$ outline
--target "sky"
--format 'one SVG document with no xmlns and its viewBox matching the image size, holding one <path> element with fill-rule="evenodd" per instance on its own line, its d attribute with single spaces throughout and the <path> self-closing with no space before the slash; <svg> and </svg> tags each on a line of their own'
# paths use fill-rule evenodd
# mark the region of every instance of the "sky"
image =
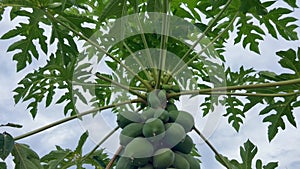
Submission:
<svg viewBox="0 0 300 169">
<path fill-rule="evenodd" d="M 209 140 L 216 148 L 220 153 L 232 158 L 239 158 L 239 147 L 249 138 L 258 148 L 258 153 L 256 157 L 262 159 L 264 164 L 273 161 L 279 160 L 280 169 L 293 169 L 300 168 L 300 138 L 299 129 L 295 128 L 287 123 L 285 132 L 280 130 L 276 138 L 269 144 L 267 137 L 267 124 L 262 122 L 263 117 L 258 116 L 258 112 L 263 107 L 257 106 L 248 113 L 244 123 L 238 134 L 233 128 L 227 124 L 227 118 L 220 118 L 218 122 L 213 121 L 216 125 L 216 130 L 209 134 Z M 40 110 L 34 121 L 26 108 L 28 103 L 23 103 L 15 104 L 13 100 L 13 91 L 17 86 L 18 81 L 32 68 L 27 68 L 24 72 L 16 73 L 16 64 L 12 60 L 12 53 L 7 53 L 6 50 L 13 40 L 0 40 L 0 124 L 5 124 L 9 122 L 17 123 L 23 125 L 23 129 L 0 128 L 0 132 L 6 131 L 14 136 L 17 136 L 50 123 L 55 121 L 64 117 L 62 111 L 64 106 L 58 105 L 53 105 L 46 109 L 44 105 L 39 106 Z M 87 118 L 83 123 L 75 120 L 48 130 L 42 133 L 23 139 L 18 142 L 27 144 L 41 156 L 45 155 L 57 145 L 66 148 L 74 149 L 80 136 L 86 129 L 90 129 L 91 138 L 87 141 L 84 151 L 88 152 L 102 136 L 116 125 L 115 123 L 102 123 L 98 120 L 105 120 L 112 117 L 111 111 L 105 111 L 100 119 L 95 119 L 91 121 Z M 236 70 L 242 65 L 247 68 L 253 67 L 257 70 L 270 70 L 278 72 L 284 71 L 278 64 L 279 57 L 275 57 L 275 52 L 281 50 L 286 50 L 290 48 L 296 49 L 299 45 L 299 41 L 288 42 L 281 39 L 278 41 L 267 36 L 260 46 L 262 54 L 258 55 L 242 49 L 240 45 L 233 45 L 233 40 L 228 41 L 226 55 L 227 65 Z M 215 162 L 213 153 L 199 138 L 193 137 L 202 156 L 201 159 L 203 161 L 202 168 L 218 169 L 221 166 Z M 6 17 L 0 23 L 0 36 L 10 29 L 14 26 Z M 117 144 L 116 140 L 117 136 L 115 135 L 103 145 L 108 149 L 108 153 L 112 153 Z M 195 100 L 188 100 L 191 105 L 185 104 L 179 104 L 180 108 L 189 110 L 193 107 L 192 112 L 202 112 L 196 107 L 190 106 L 195 102 L 200 101 L 195 98 Z M 296 108 L 295 113 L 296 120 L 298 125 L 300 124 L 300 110 Z M 195 121 L 199 123 L 213 123 L 206 119 L 199 120 Z M 11 168 L 12 166 L 12 159 L 10 156 L 6 161 Z M 297 9 L 295 16 L 299 18 L 300 13 Z M 92 122 L 96 122 L 97 128 L 93 125 L 88 126 Z M 299 27 L 296 32 L 300 33 Z M 182 98 L 183 102 L 186 98 Z M 199 124 L 200 128 L 203 125 Z M 300 25 L 299 21 L 296 22 Z"/>
</svg>

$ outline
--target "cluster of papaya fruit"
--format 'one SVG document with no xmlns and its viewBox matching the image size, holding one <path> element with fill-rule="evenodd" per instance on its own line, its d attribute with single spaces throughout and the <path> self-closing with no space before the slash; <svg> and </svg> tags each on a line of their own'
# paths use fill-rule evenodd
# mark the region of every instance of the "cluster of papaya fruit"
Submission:
<svg viewBox="0 0 300 169">
<path fill-rule="evenodd" d="M 117 117 L 117 123 L 122 130 L 120 134 L 120 143 L 124 148 L 117 162 L 116 169 L 199 169 L 200 167 L 198 160 L 194 158 L 191 154 L 194 144 L 192 138 L 187 133 L 191 131 L 194 125 L 194 120 L 192 115 L 187 112 L 178 110 L 175 104 L 168 101 L 166 97 L 166 93 L 163 89 L 159 91 L 154 91 L 148 94 L 148 106 L 140 112 L 134 112 L 128 111 L 120 112 Z"/>
</svg>

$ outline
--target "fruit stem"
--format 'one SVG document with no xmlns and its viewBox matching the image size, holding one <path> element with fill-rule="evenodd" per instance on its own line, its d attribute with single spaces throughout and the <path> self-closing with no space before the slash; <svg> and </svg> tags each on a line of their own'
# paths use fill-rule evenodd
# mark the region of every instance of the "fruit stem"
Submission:
<svg viewBox="0 0 300 169">
<path fill-rule="evenodd" d="M 228 169 L 229 169 L 229 165 L 225 162 L 227 161 L 224 161 L 222 155 L 218 153 L 218 151 L 216 149 L 208 140 L 200 131 L 201 130 L 199 130 L 194 126 L 193 128 L 194 130 L 201 138 L 209 147 L 214 153 L 223 163 L 224 164 L 225 164 Z"/>
<path fill-rule="evenodd" d="M 168 94 L 168 98 L 170 98 L 183 95 L 190 95 L 201 94 L 205 94 L 210 95 L 208 94 L 219 95 L 232 95 L 251 96 L 267 96 L 274 97 L 279 96 L 277 97 L 284 96 L 295 95 L 300 93 L 300 92 L 288 93 L 267 94 L 263 93 L 234 93 L 228 92 L 228 93 L 225 91 L 236 90 L 242 90 L 253 89 L 271 87 L 285 86 L 287 85 L 300 84 L 300 78 L 296 79 L 288 80 L 283 81 L 266 83 L 256 84 L 241 85 L 235 86 L 220 87 L 207 89 L 194 90 L 184 91 L 176 93 L 172 93 Z"/>
<path fill-rule="evenodd" d="M 64 118 L 54 122 L 47 125 L 31 131 L 19 136 L 15 137 L 14 139 L 15 141 L 18 140 L 31 136 L 46 130 L 64 123 L 70 121 L 84 116 L 90 114 L 107 109 L 112 108 L 123 105 L 134 103 L 140 103 L 144 101 L 143 99 L 136 99 L 132 100 L 126 101 L 119 103 L 117 103 L 101 107 L 87 111 L 81 113 L 68 117 Z"/>
<path fill-rule="evenodd" d="M 158 74 L 154 64 L 152 60 L 152 59 L 149 47 L 147 41 L 146 37 L 144 33 L 141 33 L 141 38 L 143 42 L 145 50 L 146 50 L 147 58 L 148 61 L 151 68 L 153 68 L 152 71 L 153 77 L 156 82 L 158 80 L 154 78 L 158 77 L 157 76 L 157 74 Z M 145 32 L 141 23 L 141 21 L 138 15 L 137 16 L 136 15 L 137 19 L 138 26 L 141 31 L 141 32 Z M 147 88 L 149 89 L 153 88 L 152 87 L 150 84 L 151 88 Z M 151 91 L 150 89 L 149 91 Z"/>
<path fill-rule="evenodd" d="M 70 82 L 73 83 L 75 85 L 87 86 L 102 87 L 116 87 L 115 85 L 109 84 L 104 84 L 90 83 L 86 82 L 88 83 L 84 83 L 73 81 Z M 149 91 L 145 88 L 141 87 L 129 87 L 132 89 L 138 91 L 142 91 L 146 92 Z"/>
<path fill-rule="evenodd" d="M 167 47 L 169 32 L 168 32 L 170 24 L 170 22 L 168 18 L 167 11 L 168 13 L 168 2 L 169 1 L 165 0 L 163 2 L 163 7 L 162 20 L 163 18 L 162 25 L 161 35 L 160 50 L 161 48 L 160 53 L 159 67 L 157 79 L 155 89 L 159 89 L 161 85 L 161 82 L 163 74 L 162 72 L 165 71 L 165 66 L 167 51 Z"/>
<path fill-rule="evenodd" d="M 82 162 L 83 161 L 92 155 L 105 141 L 116 132 L 119 128 L 119 126 L 116 127 L 110 132 L 101 140 L 100 141 L 89 153 L 82 158 Z"/>
<path fill-rule="evenodd" d="M 124 40 L 123 44 L 128 51 L 129 51 L 130 55 L 132 55 L 137 64 L 139 65 L 146 76 L 146 77 L 148 80 L 149 81 L 150 81 L 152 77 L 151 77 L 150 73 L 146 70 L 146 68 L 141 62 L 138 58 L 132 51 L 126 43 Z"/>
<path fill-rule="evenodd" d="M 212 40 L 199 52 L 185 63 L 187 65 L 188 65 L 193 61 L 195 60 L 197 56 L 199 56 L 213 45 L 219 38 L 223 36 L 223 34 L 227 32 L 228 31 L 230 27 L 232 27 L 233 22 L 235 21 L 239 13 L 237 11 L 235 15 L 225 29 L 220 33 Z M 177 74 L 181 72 L 184 67 L 182 67 L 177 70 L 175 71 L 177 72 L 173 72 L 172 76 L 176 76 Z"/>
<path fill-rule="evenodd" d="M 148 98 L 144 95 L 143 95 L 139 92 L 132 89 L 128 86 L 121 84 L 115 81 L 113 81 L 113 80 L 101 75 L 100 73 L 96 73 L 96 76 L 100 79 L 104 80 L 113 84 L 114 85 L 119 87 L 125 90 L 127 90 L 131 93 L 145 100 Z"/>
<path fill-rule="evenodd" d="M 108 165 L 107 165 L 105 169 L 109 169 L 112 168 L 114 162 L 118 156 L 121 152 L 123 148 L 124 147 L 120 146 L 110 161 Z"/>
<path fill-rule="evenodd" d="M 206 36 L 208 32 L 212 30 L 213 26 L 217 23 L 223 14 L 227 9 L 231 3 L 232 1 L 233 0 L 229 0 L 225 5 L 224 7 L 213 20 L 204 31 L 198 39 L 184 55 L 182 58 L 182 61 L 189 55 L 199 42 Z M 226 27 L 223 32 L 218 35 L 215 39 L 213 39 L 212 43 L 209 44 L 209 46 L 207 46 L 201 51 L 204 51 L 218 39 L 231 25 L 235 19 L 237 15 L 236 15 L 229 25 L 227 29 Z M 181 68 L 177 71 L 176 71 L 180 65 L 180 61 L 174 68 L 168 76 L 166 82 L 168 82 L 173 75 L 175 71 L 178 72 L 182 71 L 181 70 Z M 194 57 L 189 60 L 189 62 L 190 62 L 195 59 Z"/>
<path fill-rule="evenodd" d="M 240 93 L 224 92 L 200 92 L 196 94 L 203 95 L 213 95 L 218 96 L 223 95 L 240 96 L 249 96 L 266 97 L 279 97 L 292 96 L 298 94 L 300 94 L 300 92 L 286 93 L 278 93 L 274 94 L 262 93 Z M 168 98 L 176 97 L 182 95 L 188 95 L 190 94 L 182 93 L 170 93 L 172 94 L 168 94 Z"/>
</svg>

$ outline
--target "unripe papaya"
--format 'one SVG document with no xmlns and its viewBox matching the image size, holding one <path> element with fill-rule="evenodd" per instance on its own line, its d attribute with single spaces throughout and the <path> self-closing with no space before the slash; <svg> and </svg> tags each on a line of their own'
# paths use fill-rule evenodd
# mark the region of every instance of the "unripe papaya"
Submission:
<svg viewBox="0 0 300 169">
<path fill-rule="evenodd" d="M 163 148 L 158 150 L 154 153 L 153 160 L 153 165 L 155 168 L 156 169 L 164 169 L 171 166 L 174 162 L 175 158 L 175 154 L 174 153 L 171 149 L 167 148 Z"/>
<path fill-rule="evenodd" d="M 178 110 L 175 104 L 171 102 L 168 102 L 166 108 L 167 111 L 169 112 L 173 110 Z"/>
<path fill-rule="evenodd" d="M 151 157 L 145 157 L 141 158 L 133 158 L 132 161 L 132 165 L 136 166 L 137 167 L 141 167 L 146 165 L 150 161 Z"/>
<path fill-rule="evenodd" d="M 200 169 L 200 161 L 196 160 L 192 155 L 188 154 L 181 154 L 188 162 L 190 165 L 190 169 Z"/>
<path fill-rule="evenodd" d="M 175 123 L 169 123 L 165 124 L 165 136 L 163 140 L 163 143 L 167 146 L 171 148 L 178 144 L 181 141 L 185 138 L 186 134 L 183 127 L 179 124 Z"/>
<path fill-rule="evenodd" d="M 142 122 L 142 119 L 138 113 L 129 111 L 124 111 L 120 112 L 117 116 L 117 122 L 119 127 L 122 128 L 123 128 L 129 124 L 135 122 Z"/>
<path fill-rule="evenodd" d="M 179 151 L 183 153 L 188 154 L 192 151 L 194 145 L 193 142 L 192 138 L 188 135 L 186 135 L 186 137 L 180 142 L 175 146 L 171 149 Z"/>
<path fill-rule="evenodd" d="M 154 118 L 158 118 L 162 120 L 164 123 L 169 121 L 169 114 L 166 110 L 159 108 L 158 110 L 157 108 L 154 114 Z"/>
<path fill-rule="evenodd" d="M 120 157 L 117 162 L 116 167 L 116 169 L 126 169 L 124 168 L 128 169 L 132 169 L 136 168 L 132 165 L 131 159 L 127 157 Z"/>
<path fill-rule="evenodd" d="M 170 111 L 169 112 L 169 122 L 173 122 L 171 123 L 175 122 L 178 116 L 179 112 L 179 110 L 172 110 Z"/>
<path fill-rule="evenodd" d="M 185 132 L 190 132 L 194 125 L 194 120 L 193 116 L 189 113 L 185 111 L 178 111 L 174 110 L 169 112 L 169 122 L 175 122 L 181 125 L 182 125 L 185 130 Z"/>
<path fill-rule="evenodd" d="M 141 116 L 145 121 L 151 118 L 153 118 L 156 111 L 157 110 L 150 107 L 147 107 L 141 114 Z"/>
<path fill-rule="evenodd" d="M 152 145 L 146 138 L 140 137 L 136 137 L 138 138 L 134 138 L 130 143 L 129 142 L 125 148 L 124 152 L 124 156 L 129 157 L 132 159 L 139 158 L 151 157 L 153 154 L 154 150 Z"/>
<path fill-rule="evenodd" d="M 151 165 L 153 164 L 147 164 L 147 165 L 137 168 L 140 169 L 153 169 L 155 168 Z"/>
<path fill-rule="evenodd" d="M 175 152 L 175 159 L 173 165 L 175 168 L 182 169 L 190 169 L 190 165 L 188 161 L 179 153 Z"/>
<path fill-rule="evenodd" d="M 163 108 L 165 108 L 166 107 L 167 99 L 166 91 L 164 90 L 160 90 L 157 95 L 158 95 L 158 97 Z"/>
<path fill-rule="evenodd" d="M 151 105 L 149 106 L 153 108 L 157 108 L 161 107 L 161 102 L 158 97 L 156 92 L 155 90 L 151 92 L 147 95 L 149 96 L 147 98 L 148 104 Z"/>
<path fill-rule="evenodd" d="M 157 141 L 163 138 L 165 133 L 165 128 L 164 124 L 160 119 L 154 118 L 149 118 L 145 123 L 143 127 L 143 135 L 148 138 L 151 142 Z"/>
<path fill-rule="evenodd" d="M 131 141 L 135 138 L 143 135 L 142 131 L 143 129 L 143 123 L 131 123 L 124 127 L 124 128 L 121 132 L 119 137 L 120 143 L 121 145 L 125 146 Z"/>
</svg>

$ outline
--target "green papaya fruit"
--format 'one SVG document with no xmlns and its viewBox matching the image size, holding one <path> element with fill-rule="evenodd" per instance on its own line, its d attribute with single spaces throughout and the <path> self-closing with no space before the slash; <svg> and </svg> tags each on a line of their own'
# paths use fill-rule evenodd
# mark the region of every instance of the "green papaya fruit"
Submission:
<svg viewBox="0 0 300 169">
<path fill-rule="evenodd" d="M 144 118 L 142 119 L 146 121 L 147 120 L 154 117 L 154 115 L 156 111 L 157 110 L 150 107 L 148 107 L 141 113 L 141 117 Z"/>
<path fill-rule="evenodd" d="M 175 122 L 181 125 L 182 125 L 185 130 L 185 132 L 187 132 L 191 131 L 194 126 L 194 120 L 193 116 L 189 113 L 185 111 L 178 111 L 174 110 L 169 112 L 169 122 Z"/>
<path fill-rule="evenodd" d="M 164 90 L 160 90 L 157 95 L 163 108 L 165 108 L 167 103 L 167 98 L 166 91 Z"/>
<path fill-rule="evenodd" d="M 169 112 L 169 122 L 173 122 L 171 123 L 175 122 L 178 116 L 179 112 L 179 110 L 172 110 L 170 111 Z"/>
<path fill-rule="evenodd" d="M 178 144 L 181 141 L 185 138 L 186 134 L 184 129 L 180 124 L 176 123 L 169 123 L 165 124 L 165 137 L 163 138 L 163 142 L 166 146 L 171 148 Z"/>
<path fill-rule="evenodd" d="M 171 149 L 178 151 L 179 151 L 185 154 L 189 154 L 192 150 L 194 145 L 193 142 L 192 138 L 188 135 L 186 135 L 186 137 L 175 146 Z"/>
<path fill-rule="evenodd" d="M 117 162 L 116 167 L 116 169 L 132 169 L 136 168 L 132 165 L 132 162 L 130 158 L 126 157 L 120 157 Z"/>
<path fill-rule="evenodd" d="M 156 110 L 153 117 L 156 118 L 157 118 L 161 119 L 164 123 L 169 121 L 169 114 L 166 110 L 159 108 L 160 109 L 156 109 Z"/>
<path fill-rule="evenodd" d="M 130 142 L 129 142 L 125 148 L 124 152 L 124 156 L 129 157 L 132 159 L 139 158 L 151 157 L 152 156 L 154 151 L 153 146 L 146 138 L 140 137 L 136 137 Z"/>
<path fill-rule="evenodd" d="M 146 165 L 150 161 L 151 157 L 145 157 L 141 158 L 133 158 L 132 161 L 132 165 L 136 166 L 137 167 L 141 167 Z"/>
<path fill-rule="evenodd" d="M 155 169 L 164 169 L 171 166 L 174 162 L 175 158 L 175 154 L 174 153 L 171 149 L 167 148 L 163 148 L 158 150 L 154 153 L 153 160 L 153 165 Z"/>
<path fill-rule="evenodd" d="M 142 122 L 142 119 L 138 113 L 129 111 L 123 111 L 119 113 L 118 112 L 117 118 L 117 122 L 119 127 L 122 128 L 123 128 L 129 124 L 135 122 Z"/>
<path fill-rule="evenodd" d="M 149 118 L 145 123 L 143 127 L 143 135 L 149 139 L 150 141 L 154 142 L 159 140 L 163 138 L 165 133 L 165 128 L 164 124 L 160 119 L 156 118 Z"/>
<path fill-rule="evenodd" d="M 175 152 L 174 155 L 175 153 L 175 159 L 173 165 L 175 168 L 182 169 L 190 169 L 190 165 L 188 161 L 179 153 Z"/>
<path fill-rule="evenodd" d="M 137 168 L 139 169 L 154 169 L 153 165 L 152 164 L 147 164 L 147 165 Z"/>
<path fill-rule="evenodd" d="M 148 94 L 148 95 L 147 99 L 148 103 L 150 106 L 150 107 L 154 108 L 158 108 L 161 107 L 161 102 L 158 97 L 157 94 L 156 90 L 153 91 Z"/>
<path fill-rule="evenodd" d="M 124 127 L 124 128 L 121 132 L 119 136 L 120 144 L 124 146 L 125 146 L 131 141 L 135 138 L 143 135 L 142 131 L 143 129 L 143 123 L 131 123 Z"/>
<path fill-rule="evenodd" d="M 174 103 L 170 102 L 168 102 L 166 106 L 166 110 L 169 112 L 173 110 L 178 110 L 176 105 Z"/>
<path fill-rule="evenodd" d="M 200 161 L 199 161 L 192 156 L 193 155 L 187 154 L 181 154 L 188 162 L 190 165 L 190 169 L 200 169 L 201 168 L 200 165 Z"/>
</svg>

